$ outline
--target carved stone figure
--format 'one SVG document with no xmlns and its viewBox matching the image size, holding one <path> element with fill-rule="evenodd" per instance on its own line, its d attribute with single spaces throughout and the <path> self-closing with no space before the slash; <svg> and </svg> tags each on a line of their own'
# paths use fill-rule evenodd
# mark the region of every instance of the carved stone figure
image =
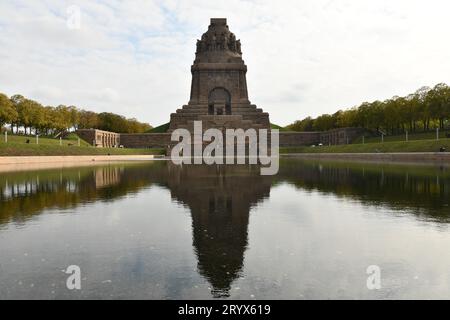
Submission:
<svg viewBox="0 0 450 320">
<path fill-rule="evenodd" d="M 236 49 L 236 37 L 232 32 L 230 35 L 229 45 L 229 49 L 234 52 L 238 51 Z"/>
<path fill-rule="evenodd" d="M 241 44 L 239 40 L 237 40 L 235 34 L 229 31 L 228 25 L 226 25 L 225 19 L 215 19 L 215 24 L 209 26 L 207 32 L 202 35 L 201 40 L 198 40 L 197 45 L 197 53 L 201 54 L 206 52 L 215 51 L 230 51 L 238 54 L 242 54 L 241 49 Z"/>
<path fill-rule="evenodd" d="M 242 54 L 241 48 L 241 44 L 240 40 L 237 40 L 236 43 L 236 52 L 240 54 Z"/>
</svg>

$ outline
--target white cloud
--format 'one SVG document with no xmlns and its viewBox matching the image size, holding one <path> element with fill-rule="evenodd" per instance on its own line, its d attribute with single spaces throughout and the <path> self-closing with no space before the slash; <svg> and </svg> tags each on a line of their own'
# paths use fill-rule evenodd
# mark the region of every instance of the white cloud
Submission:
<svg viewBox="0 0 450 320">
<path fill-rule="evenodd" d="M 20 93 L 40 101 L 44 104 L 57 104 L 75 105 L 100 112 L 109 111 L 118 113 L 157 125 L 168 121 L 170 113 L 189 101 L 190 67 L 194 58 L 195 42 L 207 28 L 210 17 L 228 17 L 231 30 L 242 40 L 245 60 L 249 68 L 248 79 L 250 99 L 270 114 L 272 122 L 284 125 L 308 115 L 314 116 L 353 106 L 367 100 L 382 99 L 409 93 L 423 85 L 431 85 L 441 82 L 450 83 L 450 44 L 447 40 L 450 21 L 447 17 L 450 7 L 447 1 L 373 0 L 230 1 L 140 1 L 1 1 L 0 32 L 0 90 L 10 95 Z M 78 31 L 67 28 L 67 7 L 75 5 L 81 9 L 81 27 Z"/>
</svg>

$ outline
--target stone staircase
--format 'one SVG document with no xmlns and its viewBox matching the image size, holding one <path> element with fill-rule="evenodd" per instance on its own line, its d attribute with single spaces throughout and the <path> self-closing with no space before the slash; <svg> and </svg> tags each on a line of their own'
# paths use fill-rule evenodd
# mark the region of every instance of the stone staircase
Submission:
<svg viewBox="0 0 450 320">
<path fill-rule="evenodd" d="M 237 104 L 232 107 L 232 115 L 208 115 L 208 105 L 185 105 L 175 113 L 171 114 L 171 120 L 169 130 L 170 133 L 179 128 L 193 130 L 193 125 L 194 121 L 202 121 L 203 131 L 204 131 L 210 128 L 227 129 L 238 129 L 240 128 L 246 130 L 250 128 L 259 129 L 270 129 L 269 115 L 259 108 L 251 104 Z"/>
</svg>

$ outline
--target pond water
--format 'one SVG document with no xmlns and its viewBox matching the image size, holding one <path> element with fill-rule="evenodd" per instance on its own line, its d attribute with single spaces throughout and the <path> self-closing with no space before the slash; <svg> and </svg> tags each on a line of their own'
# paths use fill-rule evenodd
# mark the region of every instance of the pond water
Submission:
<svg viewBox="0 0 450 320">
<path fill-rule="evenodd" d="M 281 161 L 279 174 L 275 176 L 260 176 L 258 167 L 246 165 L 226 166 L 176 166 L 166 161 L 115 163 L 75 168 L 64 168 L 0 173 L 0 299 L 202 299 L 219 298 L 242 299 L 407 299 L 450 298 L 450 168 L 440 166 L 317 162 L 286 158 Z M 69 275 L 64 272 L 71 264 L 80 267 L 81 290 L 69 290 L 66 285 Z M 377 266 L 380 289 L 368 285 L 368 266 Z"/>
</svg>

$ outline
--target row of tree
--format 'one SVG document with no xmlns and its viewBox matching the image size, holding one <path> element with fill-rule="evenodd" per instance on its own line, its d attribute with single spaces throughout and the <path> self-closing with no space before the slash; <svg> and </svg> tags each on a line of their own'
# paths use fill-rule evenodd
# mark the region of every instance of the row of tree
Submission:
<svg viewBox="0 0 450 320">
<path fill-rule="evenodd" d="M 333 114 L 325 114 L 315 118 L 308 117 L 302 120 L 299 120 L 286 127 L 288 130 L 297 131 L 324 131 L 337 128 L 354 127 L 360 127 L 375 131 L 382 130 L 390 134 L 398 134 L 406 131 L 410 132 L 427 131 L 435 128 L 446 129 L 450 118 L 450 87 L 443 83 L 441 83 L 432 88 L 424 87 L 405 97 L 394 96 L 393 98 L 383 101 L 365 102 L 358 106 L 344 111 L 340 110 Z"/>
<path fill-rule="evenodd" d="M 32 133 L 49 135 L 72 130 L 93 128 L 120 133 L 144 133 L 152 128 L 149 124 L 140 122 L 135 119 L 128 119 L 120 115 L 112 113 L 97 113 L 80 109 L 74 106 L 67 106 L 61 105 L 57 107 L 48 106 L 44 106 L 34 100 L 28 99 L 20 95 L 15 95 L 9 98 L 7 95 L 0 93 L 0 129 L 5 125 L 10 125 L 12 131 L 19 132 L 21 127 L 26 135 Z"/>
</svg>

